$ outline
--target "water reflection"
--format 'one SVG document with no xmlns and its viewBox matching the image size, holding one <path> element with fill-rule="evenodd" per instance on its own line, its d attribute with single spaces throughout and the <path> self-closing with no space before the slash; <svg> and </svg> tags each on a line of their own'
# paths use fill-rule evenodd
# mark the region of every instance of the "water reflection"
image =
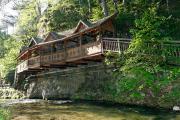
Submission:
<svg viewBox="0 0 180 120">
<path fill-rule="evenodd" d="M 12 112 L 12 120 L 180 120 L 180 114 L 166 111 L 162 110 L 152 109 L 140 107 L 124 106 L 117 106 L 107 105 L 88 103 L 71 103 L 59 104 L 62 102 L 50 102 L 50 103 L 40 101 L 42 102 L 25 103 L 27 104 L 23 103 L 14 104 L 10 106 L 9 107 Z"/>
</svg>

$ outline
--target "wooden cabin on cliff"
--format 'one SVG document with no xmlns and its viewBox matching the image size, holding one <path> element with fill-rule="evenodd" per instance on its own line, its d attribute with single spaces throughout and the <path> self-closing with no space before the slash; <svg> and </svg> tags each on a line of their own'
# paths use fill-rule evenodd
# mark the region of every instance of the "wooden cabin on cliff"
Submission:
<svg viewBox="0 0 180 120">
<path fill-rule="evenodd" d="M 45 39 L 40 42 L 35 41 L 37 40 L 32 39 L 29 46 L 19 54 L 18 59 L 19 62 L 16 69 L 16 74 L 19 75 L 27 73 L 33 73 L 33 74 L 41 71 L 53 68 L 64 68 L 74 66 L 82 65 L 86 65 L 91 61 L 99 62 L 103 61 L 105 52 L 110 51 L 116 52 L 123 51 L 127 49 L 130 41 L 129 39 L 118 39 L 114 37 L 116 37 L 115 30 L 113 23 L 113 21 L 116 15 L 115 14 L 110 16 L 109 16 L 102 19 L 94 23 L 92 23 L 88 21 L 80 20 L 76 27 L 74 29 L 64 32 L 60 33 L 60 35 L 54 32 L 49 33 L 45 38 Z"/>
<path fill-rule="evenodd" d="M 116 14 L 109 16 L 104 18 L 94 23 L 88 21 L 80 20 L 76 27 L 70 30 L 65 31 L 58 34 L 54 32 L 50 32 L 42 41 L 42 39 L 32 38 L 29 45 L 23 49 L 21 51 L 18 57 L 18 64 L 16 68 L 16 81 L 18 82 L 20 76 L 23 76 L 23 79 L 32 74 L 36 74 L 36 73 L 55 68 L 59 68 L 63 69 L 69 67 L 78 67 L 78 65 L 88 65 L 89 61 L 100 62 L 104 60 L 105 53 L 109 51 L 114 52 L 120 52 L 124 51 L 129 47 L 130 39 L 120 38 L 116 38 L 116 31 L 113 22 Z M 170 52 L 175 55 L 175 57 L 179 55 L 179 49 Z M 177 44 L 171 44 L 163 44 L 170 46 Z"/>
</svg>

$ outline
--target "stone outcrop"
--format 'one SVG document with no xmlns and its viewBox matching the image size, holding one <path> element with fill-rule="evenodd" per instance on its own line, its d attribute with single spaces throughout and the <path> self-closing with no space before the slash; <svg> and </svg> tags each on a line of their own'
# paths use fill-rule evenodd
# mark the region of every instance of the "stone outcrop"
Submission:
<svg viewBox="0 0 180 120">
<path fill-rule="evenodd" d="M 113 68 L 107 68 L 102 64 L 96 64 L 98 65 L 87 66 L 83 67 L 71 68 L 63 70 L 56 70 L 51 72 L 41 73 L 34 76 L 29 77 L 28 80 L 29 83 L 27 91 L 27 96 L 30 98 L 39 98 L 56 99 L 69 98 L 73 96 L 84 84 L 91 84 L 91 86 L 95 86 L 97 85 L 104 80 L 106 80 L 109 76 L 109 74 L 107 74 L 107 71 Z"/>
</svg>

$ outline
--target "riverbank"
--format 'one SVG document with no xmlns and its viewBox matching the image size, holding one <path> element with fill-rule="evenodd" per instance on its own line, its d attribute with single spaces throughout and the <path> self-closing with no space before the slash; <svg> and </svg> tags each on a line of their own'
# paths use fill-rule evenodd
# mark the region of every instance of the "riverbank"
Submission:
<svg viewBox="0 0 180 120">
<path fill-rule="evenodd" d="M 124 105 L 101 102 L 95 101 L 73 101 L 73 102 L 61 100 L 55 101 L 32 100 L 28 99 L 30 100 L 20 100 L 19 104 L 17 101 L 18 100 L 12 101 L 10 101 L 14 103 L 9 105 L 5 107 L 8 108 L 11 112 L 11 120 L 137 120 L 166 120 L 164 119 L 173 120 L 179 120 L 180 118 L 180 114 L 172 112 L 162 109 L 156 109 L 145 107 L 134 106 L 128 105 Z"/>
<path fill-rule="evenodd" d="M 180 111 L 173 111 L 173 109 L 161 107 L 155 106 L 141 105 L 126 103 L 120 103 L 111 101 L 107 101 L 99 100 L 100 101 L 94 100 L 87 100 L 79 99 L 75 99 L 74 98 L 73 103 L 85 103 L 103 106 L 109 107 L 113 107 L 112 106 L 116 108 L 121 107 L 119 106 L 123 107 L 138 108 L 145 109 L 149 109 L 155 111 L 159 111 L 169 113 L 176 113 L 180 112 Z"/>
<path fill-rule="evenodd" d="M 21 91 L 15 90 L 14 88 L 10 87 L 0 87 L 0 99 L 16 99 L 25 98 L 25 94 Z"/>
<path fill-rule="evenodd" d="M 179 95 L 180 87 L 179 88 L 180 83 L 179 74 L 177 74 L 177 69 L 175 72 L 176 74 L 171 75 L 176 77 L 170 81 L 162 76 L 162 79 L 147 79 L 145 75 L 142 71 L 136 74 L 140 76 L 133 76 L 133 78 L 126 80 L 120 77 L 115 77 L 114 73 L 115 74 L 120 75 L 119 73 L 114 72 L 115 68 L 102 64 L 95 64 L 97 65 L 74 68 L 63 70 L 58 70 L 49 72 L 41 73 L 27 78 L 27 85 L 28 83 L 27 91 L 27 95 L 29 98 L 42 99 L 42 93 L 44 93 L 44 98 L 49 99 L 57 99 L 68 98 L 74 100 L 82 99 L 85 100 L 110 101 L 114 103 L 127 104 L 154 107 L 170 109 L 172 110 L 174 106 L 180 106 L 180 93 Z M 166 70 L 166 72 L 172 72 L 167 70 Z M 134 79 L 137 77 L 139 79 Z"/>
</svg>

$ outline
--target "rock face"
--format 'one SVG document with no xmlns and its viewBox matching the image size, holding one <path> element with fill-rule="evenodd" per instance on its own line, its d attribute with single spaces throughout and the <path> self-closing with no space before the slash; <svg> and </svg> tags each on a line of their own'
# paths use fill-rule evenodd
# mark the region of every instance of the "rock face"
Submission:
<svg viewBox="0 0 180 120">
<path fill-rule="evenodd" d="M 106 72 L 108 71 L 107 70 L 104 65 L 100 64 L 96 65 L 93 65 L 89 67 L 85 66 L 87 67 L 70 68 L 65 70 L 62 70 L 54 71 L 46 73 L 42 73 L 38 75 L 34 76 L 28 78 L 29 84 L 30 82 L 27 92 L 27 96 L 30 98 L 57 99 L 64 98 L 68 98 L 75 94 L 83 85 L 83 83 L 87 82 L 88 81 L 95 86 L 101 81 L 101 82 L 109 77 L 109 76 Z"/>
<path fill-rule="evenodd" d="M 117 96 L 117 90 L 121 91 L 119 85 L 121 81 L 120 78 L 115 78 L 115 73 L 113 76 L 113 72 L 114 68 L 109 66 L 109 67 L 106 66 L 101 63 L 102 64 L 97 64 L 89 66 L 82 66 L 74 68 L 70 68 L 63 70 L 53 70 L 45 73 L 41 73 L 37 75 L 29 77 L 27 79 L 29 84 L 27 88 L 27 96 L 30 98 L 37 98 L 46 100 L 50 100 L 51 99 L 56 100 L 66 98 L 77 99 L 96 100 L 113 101 L 111 102 L 130 104 L 143 105 L 155 107 L 159 106 L 160 107 L 168 108 L 172 109 L 172 106 L 177 104 L 178 102 L 177 101 L 173 101 L 174 99 L 165 102 L 165 98 L 159 99 L 159 96 L 153 98 L 150 96 L 146 98 L 136 99 L 137 98 L 132 99 L 128 99 L 130 98 L 125 94 L 119 92 Z M 179 105 L 173 107 L 174 112 L 175 111 L 179 111 Z M 174 88 L 180 84 L 178 83 L 174 85 Z M 150 91 L 149 93 L 153 95 L 154 94 Z M 172 89 L 172 87 L 169 88 Z"/>
</svg>

